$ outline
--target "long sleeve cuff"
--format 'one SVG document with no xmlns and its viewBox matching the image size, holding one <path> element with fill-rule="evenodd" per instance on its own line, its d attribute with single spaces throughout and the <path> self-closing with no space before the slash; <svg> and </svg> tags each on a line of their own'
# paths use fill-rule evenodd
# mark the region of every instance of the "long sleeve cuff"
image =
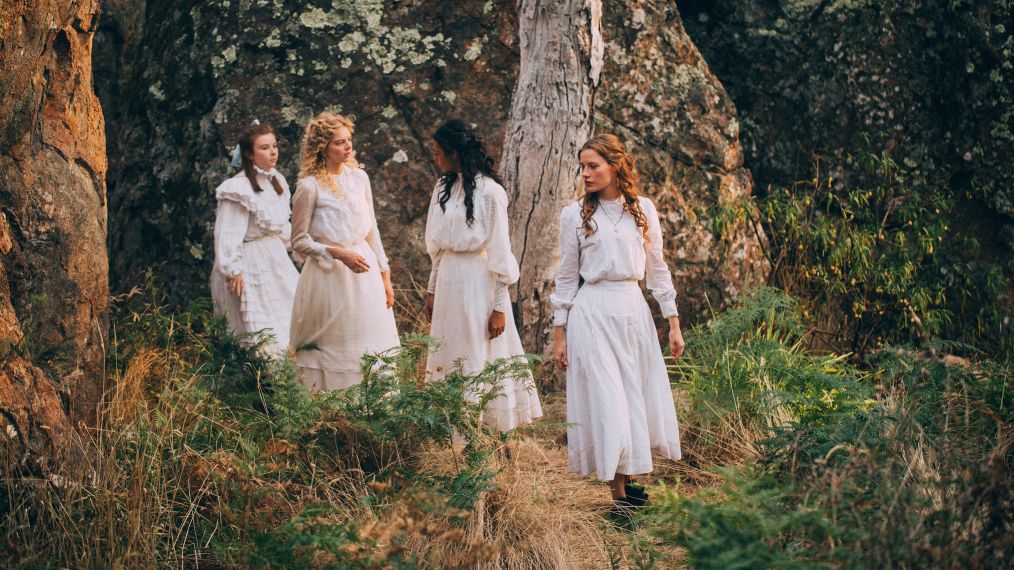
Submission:
<svg viewBox="0 0 1014 570">
<path fill-rule="evenodd" d="M 675 299 L 660 301 L 659 304 L 661 312 L 663 317 L 667 319 L 674 316 L 679 316 L 677 305 Z"/>
<path fill-rule="evenodd" d="M 438 265 L 434 265 L 431 270 L 427 288 L 428 293 L 435 293 L 436 284 L 439 270 Z"/>
<path fill-rule="evenodd" d="M 509 295 L 507 291 L 508 286 L 504 283 L 496 281 L 492 293 L 491 305 L 492 310 L 504 313 L 509 309 Z"/>
<path fill-rule="evenodd" d="M 554 317 L 553 322 L 554 326 L 564 326 L 567 324 L 569 312 L 569 309 L 556 309 L 554 312 Z"/>
</svg>

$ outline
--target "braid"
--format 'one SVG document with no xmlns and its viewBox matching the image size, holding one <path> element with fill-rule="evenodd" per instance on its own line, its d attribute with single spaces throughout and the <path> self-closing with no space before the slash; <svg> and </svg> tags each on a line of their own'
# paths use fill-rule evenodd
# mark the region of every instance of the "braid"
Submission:
<svg viewBox="0 0 1014 570">
<path fill-rule="evenodd" d="M 600 134 L 587 141 L 579 150 L 578 155 L 585 150 L 593 150 L 616 170 L 616 182 L 624 200 L 623 210 L 631 214 L 644 239 L 649 241 L 647 217 L 640 205 L 638 198 L 642 193 L 635 158 L 627 152 L 619 138 L 611 134 Z M 581 200 L 582 207 L 581 212 L 582 226 L 588 236 L 598 229 L 592 227 L 592 217 L 599 206 L 600 200 L 598 192 L 586 192 Z"/>
</svg>

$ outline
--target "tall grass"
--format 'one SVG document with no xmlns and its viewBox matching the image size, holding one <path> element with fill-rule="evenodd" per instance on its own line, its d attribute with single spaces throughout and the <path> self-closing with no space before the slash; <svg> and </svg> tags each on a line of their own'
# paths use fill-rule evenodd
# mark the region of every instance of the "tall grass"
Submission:
<svg viewBox="0 0 1014 570">
<path fill-rule="evenodd" d="M 291 359 L 267 360 L 253 347 L 263 338 L 240 339 L 226 333 L 224 322 L 212 316 L 206 301 L 178 313 L 167 312 L 157 292 L 134 296 L 115 318 L 109 355 L 109 388 L 99 426 L 85 434 L 91 473 L 82 480 L 6 479 L 0 489 L 0 567 L 313 567 L 320 568 L 497 567 L 510 568 L 559 567 L 562 560 L 588 558 L 574 544 L 551 539 L 575 523 L 591 536 L 591 522 L 579 516 L 542 520 L 539 509 L 558 500 L 527 484 L 515 464 L 505 462 L 501 449 L 514 439 L 487 432 L 479 413 L 495 390 L 471 405 L 465 397 L 520 371 L 527 363 L 495 363 L 475 377 L 453 372 L 441 381 L 422 381 L 421 363 L 433 346 L 432 339 L 407 334 L 399 352 L 364 358 L 364 381 L 360 386 L 315 397 L 305 391 Z M 454 443 L 458 438 L 468 441 L 467 452 Z"/>
<path fill-rule="evenodd" d="M 668 490 L 662 493 L 645 522 L 651 541 L 641 543 L 634 560 L 643 567 L 663 566 L 658 544 L 686 547 L 694 568 L 924 568 L 1007 567 L 1014 553 L 1014 462 L 1011 364 L 985 359 L 966 361 L 933 356 L 953 346 L 937 346 L 937 351 L 887 347 L 869 355 L 863 363 L 851 364 L 839 356 L 807 353 L 795 303 L 782 293 L 766 288 L 744 298 L 739 305 L 688 334 L 687 362 L 673 368 L 678 387 L 690 397 L 683 416 L 688 461 L 721 477 L 723 484 L 687 497 Z"/>
</svg>

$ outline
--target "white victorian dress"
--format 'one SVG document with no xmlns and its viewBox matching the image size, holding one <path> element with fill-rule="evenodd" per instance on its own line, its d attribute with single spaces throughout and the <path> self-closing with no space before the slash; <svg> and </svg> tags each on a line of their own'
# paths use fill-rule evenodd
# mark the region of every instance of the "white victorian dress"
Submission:
<svg viewBox="0 0 1014 570">
<path fill-rule="evenodd" d="M 652 317 L 638 282 L 644 278 L 666 318 L 677 315 L 676 294 L 662 251 L 662 237 L 657 210 L 646 196 L 638 200 L 648 222 L 648 241 L 644 238 L 633 217 L 624 207 L 621 199 L 601 202 L 591 219 L 595 232 L 588 236 L 581 223 L 581 205 L 577 202 L 563 209 L 560 220 L 560 260 L 553 300 L 555 326 L 566 326 L 568 365 L 566 373 L 568 463 L 570 471 L 611 481 L 617 473 L 632 475 L 651 472 L 653 455 L 674 460 L 681 458 L 679 431 L 669 378 Z"/>
<path fill-rule="evenodd" d="M 287 253 L 290 240 L 290 192 L 283 176 L 274 169 L 265 171 L 255 167 L 258 191 L 254 191 L 252 183 L 242 172 L 226 180 L 216 189 L 217 207 L 214 231 L 214 264 L 210 282 L 210 288 L 216 312 L 226 316 L 229 330 L 235 334 L 265 332 L 271 336 L 264 349 L 269 353 L 276 354 L 288 348 L 292 305 L 299 273 Z M 228 290 L 228 279 L 242 275 L 244 286 L 242 295 L 238 297 Z M 282 195 L 277 193 L 270 182 L 274 177 L 283 189 Z M 253 340 L 248 337 L 243 341 L 249 343 Z"/>
</svg>

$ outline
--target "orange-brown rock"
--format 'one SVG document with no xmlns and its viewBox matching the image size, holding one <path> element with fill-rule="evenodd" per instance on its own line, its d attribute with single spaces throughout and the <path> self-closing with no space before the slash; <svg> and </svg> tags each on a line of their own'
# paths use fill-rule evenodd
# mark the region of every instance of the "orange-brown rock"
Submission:
<svg viewBox="0 0 1014 570">
<path fill-rule="evenodd" d="M 0 430 L 19 445 L 5 445 L 7 463 L 44 471 L 61 468 L 76 448 L 73 423 L 94 423 L 102 388 L 104 316 L 108 298 L 105 193 L 106 156 L 103 114 L 92 89 L 91 46 L 99 11 L 98 0 L 45 0 L 37 2 L 5 2 L 0 21 L 0 196 L 0 361 Z"/>
</svg>

